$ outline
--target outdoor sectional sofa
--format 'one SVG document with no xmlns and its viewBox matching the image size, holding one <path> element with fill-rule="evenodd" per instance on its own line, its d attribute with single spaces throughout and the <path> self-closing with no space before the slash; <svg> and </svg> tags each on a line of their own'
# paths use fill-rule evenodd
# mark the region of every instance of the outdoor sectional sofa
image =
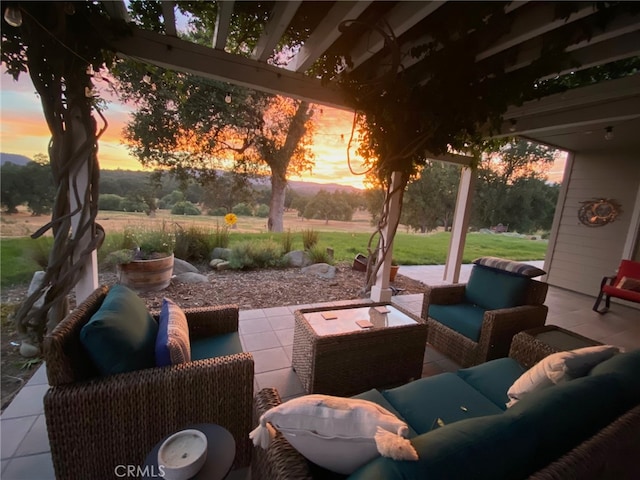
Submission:
<svg viewBox="0 0 640 480">
<path fill-rule="evenodd" d="M 509 409 L 505 407 L 509 387 L 529 367 L 549 353 L 545 349 L 536 350 L 537 341 L 521 332 L 514 340 L 509 358 L 498 359 L 473 367 L 421 379 L 390 390 L 371 390 L 355 397 L 373 401 L 404 419 L 412 430 L 411 442 L 419 454 L 419 461 L 397 461 L 379 456 L 351 474 L 349 479 L 488 479 L 492 480 L 529 478 L 566 480 L 571 479 L 623 479 L 640 478 L 640 381 L 637 376 L 640 366 L 640 350 L 616 355 L 593 368 L 587 376 L 531 393 Z M 291 479 L 348 478 L 321 468 L 308 461 L 291 446 L 280 432 L 266 449 L 255 447 L 252 462 L 252 479 Z M 254 423 L 265 412 L 281 403 L 276 389 L 262 389 L 255 398 Z"/>
</svg>

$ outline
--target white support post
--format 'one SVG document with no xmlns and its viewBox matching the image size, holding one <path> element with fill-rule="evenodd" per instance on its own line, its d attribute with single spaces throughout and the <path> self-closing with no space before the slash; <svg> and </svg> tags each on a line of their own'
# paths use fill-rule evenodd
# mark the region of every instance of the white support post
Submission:
<svg viewBox="0 0 640 480">
<path fill-rule="evenodd" d="M 80 276 L 75 287 L 76 304 L 79 304 L 91 294 L 99 286 L 98 281 L 98 270 L 97 251 L 93 250 L 91 254 L 83 260 L 78 257 L 74 258 L 74 263 L 82 261 Z M 77 193 L 81 202 L 84 198 L 84 195 L 89 182 L 89 178 L 88 165 L 83 164 L 76 179 Z M 91 232 L 87 232 L 79 243 L 78 252 L 84 250 L 91 240 Z M 78 230 L 81 214 L 79 213 L 72 217 L 72 234 L 74 238 Z M 70 187 L 70 207 L 72 211 L 78 207 L 72 181 Z"/>
<path fill-rule="evenodd" d="M 470 217 L 470 210 L 475 183 L 477 178 L 476 171 L 469 167 L 464 167 L 461 173 L 452 228 L 452 232 L 447 257 L 444 274 L 444 280 L 450 283 L 458 283 L 466 238 Z"/>
<path fill-rule="evenodd" d="M 401 212 L 401 198 L 402 172 L 397 171 L 392 173 L 390 191 L 389 208 L 388 221 L 381 234 L 385 241 L 388 248 L 388 254 L 383 258 L 385 252 L 379 251 L 379 260 L 383 260 L 378 271 L 375 285 L 372 286 L 371 293 L 371 299 L 377 302 L 391 302 L 392 292 L 389 286 L 389 278 L 392 259 L 394 226 L 398 224 Z"/>
</svg>

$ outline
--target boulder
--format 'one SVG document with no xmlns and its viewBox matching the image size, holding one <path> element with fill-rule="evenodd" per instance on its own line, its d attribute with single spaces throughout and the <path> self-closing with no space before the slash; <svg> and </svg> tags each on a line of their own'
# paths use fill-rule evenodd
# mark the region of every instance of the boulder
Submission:
<svg viewBox="0 0 640 480">
<path fill-rule="evenodd" d="M 311 264 L 311 262 L 308 256 L 305 251 L 299 250 L 289 252 L 284 255 L 284 259 L 289 266 L 296 267 L 303 267 L 307 266 Z"/>
<path fill-rule="evenodd" d="M 199 273 L 199 270 L 194 266 L 188 262 L 174 257 L 173 275 L 179 275 L 186 272 Z"/>
<path fill-rule="evenodd" d="M 214 259 L 221 258 L 219 259 L 228 260 L 230 257 L 231 253 L 231 249 L 227 248 L 215 247 L 217 248 L 214 248 L 211 254 L 211 258 Z"/>
<path fill-rule="evenodd" d="M 230 269 L 230 263 L 226 261 L 224 261 L 217 264 L 216 267 L 217 270 L 226 270 Z"/>
<path fill-rule="evenodd" d="M 32 358 L 37 356 L 41 353 L 38 347 L 33 345 L 27 341 L 23 340 L 20 347 L 19 352 L 22 357 L 28 358 Z"/>
<path fill-rule="evenodd" d="M 301 272 L 317 276 L 321 278 L 327 279 L 331 279 L 335 278 L 336 273 L 336 269 L 335 267 L 325 263 L 318 263 L 302 268 Z"/>
<path fill-rule="evenodd" d="M 189 272 L 185 272 L 174 277 L 174 281 L 181 283 L 191 284 L 202 283 L 208 283 L 209 281 L 207 276 L 199 273 Z"/>
<path fill-rule="evenodd" d="M 216 269 L 218 264 L 223 263 L 226 261 L 224 260 L 219 258 L 215 258 L 210 261 L 209 265 L 212 269 Z"/>
</svg>

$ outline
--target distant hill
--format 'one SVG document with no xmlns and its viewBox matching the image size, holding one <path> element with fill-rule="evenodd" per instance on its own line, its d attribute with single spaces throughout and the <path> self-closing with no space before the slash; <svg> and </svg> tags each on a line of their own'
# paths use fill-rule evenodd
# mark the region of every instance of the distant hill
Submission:
<svg viewBox="0 0 640 480">
<path fill-rule="evenodd" d="M 325 184 L 312 182 L 289 180 L 288 183 L 291 189 L 300 194 L 307 195 L 316 195 L 321 189 L 331 193 L 338 191 L 352 193 L 362 192 L 362 190 L 355 187 L 333 183 Z"/>
<path fill-rule="evenodd" d="M 25 156 L 17 154 L 7 153 L 0 152 L 0 166 L 10 162 L 16 165 L 23 166 L 32 161 L 32 159 Z"/>
</svg>

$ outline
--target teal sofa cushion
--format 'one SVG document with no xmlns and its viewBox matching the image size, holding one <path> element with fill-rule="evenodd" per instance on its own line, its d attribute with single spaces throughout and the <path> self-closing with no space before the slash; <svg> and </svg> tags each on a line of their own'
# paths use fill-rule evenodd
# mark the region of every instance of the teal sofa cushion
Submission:
<svg viewBox="0 0 640 480">
<path fill-rule="evenodd" d="M 146 308 L 145 304 L 131 289 L 121 285 L 114 285 L 109 291 L 100 308 L 82 328 L 80 334 L 80 340 L 92 360 L 102 375 L 108 375 L 155 367 L 155 345 L 158 329 L 158 325 Z"/>
<path fill-rule="evenodd" d="M 469 418 L 502 413 L 501 409 L 492 402 L 483 396 L 454 373 L 444 373 L 436 376 L 424 378 L 399 387 L 381 392 L 386 399 L 401 415 L 404 420 L 419 434 L 425 433 L 437 427 L 437 419 L 441 418 L 445 425 Z"/>
<path fill-rule="evenodd" d="M 587 376 L 532 393 L 528 395 L 506 411 L 503 415 L 524 425 L 524 429 L 535 443 L 531 448 L 527 474 L 533 473 L 556 459 L 610 423 L 629 408 L 621 382 L 612 374 L 604 374 L 595 376 Z"/>
<path fill-rule="evenodd" d="M 436 305 L 434 304 L 429 306 L 428 315 L 442 324 L 455 331 L 476 342 L 479 340 L 485 310 L 479 306 L 465 303 L 451 305 Z"/>
<path fill-rule="evenodd" d="M 523 276 L 479 265 L 474 265 L 465 289 L 465 301 L 469 303 L 477 305 L 487 310 L 494 310 L 515 307 L 523 304 L 525 297 L 526 290 L 531 280 Z"/>
<path fill-rule="evenodd" d="M 229 333 L 223 334 L 198 339 L 191 341 L 191 360 L 193 361 L 241 353 L 243 352 L 238 331 Z"/>
<path fill-rule="evenodd" d="M 497 359 L 472 367 L 458 370 L 456 374 L 467 383 L 474 388 L 504 411 L 506 408 L 506 404 L 509 400 L 507 392 L 511 385 L 527 370 L 512 358 Z"/>
<path fill-rule="evenodd" d="M 603 362 L 595 366 L 588 375 L 593 376 L 605 375 L 609 374 L 613 375 L 620 381 L 622 386 L 627 394 L 630 401 L 640 403 L 640 350 L 636 350 L 630 352 L 618 354 Z"/>
<path fill-rule="evenodd" d="M 365 400 L 370 401 L 379 405 L 395 415 L 403 421 L 407 422 L 407 420 L 396 410 L 394 406 L 389 403 L 379 390 L 375 389 L 372 389 L 357 395 L 353 396 L 352 398 Z M 408 438 L 412 438 L 417 436 L 417 432 L 407 423 L 409 429 L 409 433 Z"/>
<path fill-rule="evenodd" d="M 474 418 L 461 421 L 419 436 L 410 440 L 419 455 L 419 461 L 395 461 L 389 458 L 380 457 L 360 468 L 349 477 L 350 480 L 364 480 L 377 479 L 392 480 L 396 479 L 497 480 L 509 480 L 525 477 L 523 466 L 532 446 L 530 438 L 522 433 L 522 424 L 502 415 Z"/>
</svg>

